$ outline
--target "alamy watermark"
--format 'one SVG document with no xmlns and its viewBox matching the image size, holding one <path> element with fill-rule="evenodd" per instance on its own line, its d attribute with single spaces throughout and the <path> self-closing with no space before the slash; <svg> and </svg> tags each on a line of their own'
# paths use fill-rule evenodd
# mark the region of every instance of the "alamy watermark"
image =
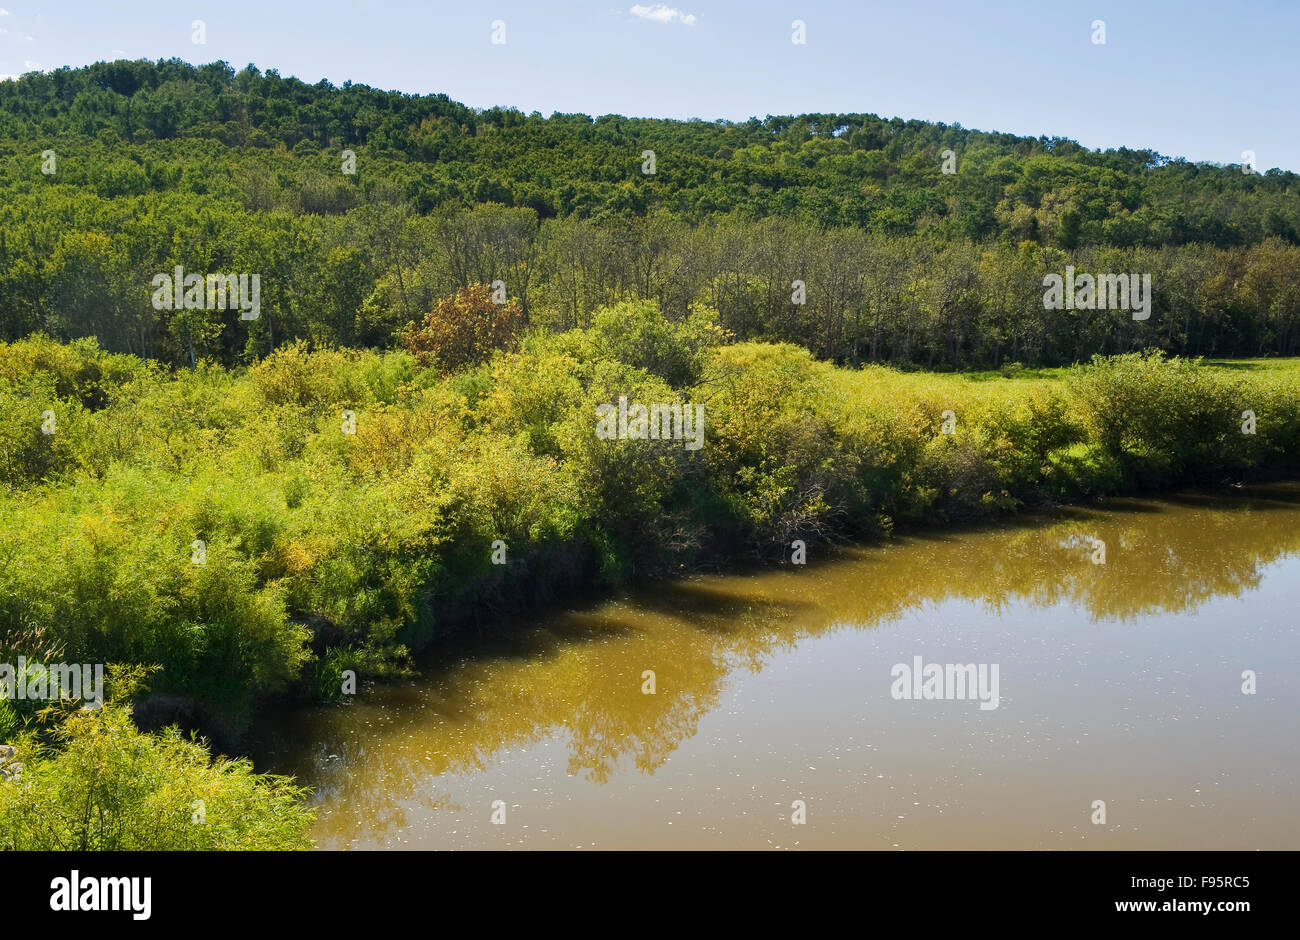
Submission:
<svg viewBox="0 0 1300 940">
<path fill-rule="evenodd" d="M 1064 277 L 1053 272 L 1045 276 L 1042 283 L 1047 289 L 1043 297 L 1044 310 L 1113 309 L 1132 310 L 1133 320 L 1148 320 L 1151 312 L 1152 292 L 1150 274 L 1076 274 L 1073 266 L 1067 264 Z"/>
<path fill-rule="evenodd" d="M 47 666 L 40 663 L 27 663 L 25 656 L 18 656 L 16 665 L 0 662 L 0 698 L 13 700 L 56 701 L 66 697 L 75 700 L 82 700 L 91 705 L 103 705 L 104 664 L 58 664 Z"/>
<path fill-rule="evenodd" d="M 152 879 L 148 876 L 129 876 L 125 877 L 95 876 L 82 877 L 78 869 L 73 869 L 68 877 L 56 877 L 49 883 L 52 890 L 49 904 L 52 911 L 130 911 L 134 921 L 149 921 L 151 914 Z"/>
<path fill-rule="evenodd" d="M 185 274 L 182 266 L 177 265 L 173 275 L 162 273 L 155 275 L 151 283 L 155 289 L 152 296 L 152 305 L 155 310 L 205 309 L 240 309 L 242 320 L 257 320 L 260 315 L 260 274 Z"/>
<path fill-rule="evenodd" d="M 891 684 L 891 697 L 896 700 L 961 700 L 978 699 L 980 710 L 996 710 L 999 705 L 999 664 L 923 664 L 922 656 L 917 655 L 910 666 L 905 663 L 894 664 L 889 674 L 896 680 Z"/>
<path fill-rule="evenodd" d="M 704 436 L 704 406 L 700 405 L 674 403 L 645 405 L 638 403 L 629 404 L 626 396 L 620 396 L 618 406 L 606 402 L 597 406 L 596 436 L 602 440 L 685 440 L 685 450 L 697 450 L 702 447 Z"/>
</svg>

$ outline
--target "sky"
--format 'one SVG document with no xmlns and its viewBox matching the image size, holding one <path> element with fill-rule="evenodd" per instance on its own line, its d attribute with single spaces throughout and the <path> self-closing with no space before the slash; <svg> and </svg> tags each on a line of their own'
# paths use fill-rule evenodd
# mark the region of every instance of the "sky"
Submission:
<svg viewBox="0 0 1300 940">
<path fill-rule="evenodd" d="M 621 0 L 478 0 L 446 2 L 223 0 L 145 0 L 129 4 L 102 0 L 0 0 L 0 76 L 122 58 L 180 58 L 197 65 L 222 59 L 238 70 L 249 63 L 312 83 L 351 81 L 411 93 L 443 93 L 472 107 L 513 106 L 525 111 L 738 120 L 775 114 L 850 112 L 958 123 L 965 128 L 1071 138 L 1090 148 L 1134 147 L 1216 164 L 1241 163 L 1243 151 L 1254 151 L 1257 167 L 1300 171 L 1300 77 L 1300 0 L 1213 3 L 1196 0 L 991 0 L 981 3 L 952 0 L 673 0 L 669 3 Z M 792 42 L 795 20 L 804 23 L 804 44 Z M 1104 21 L 1105 44 L 1094 42 L 1097 20 Z M 203 44 L 195 43 L 194 20 L 202 20 Z"/>
</svg>

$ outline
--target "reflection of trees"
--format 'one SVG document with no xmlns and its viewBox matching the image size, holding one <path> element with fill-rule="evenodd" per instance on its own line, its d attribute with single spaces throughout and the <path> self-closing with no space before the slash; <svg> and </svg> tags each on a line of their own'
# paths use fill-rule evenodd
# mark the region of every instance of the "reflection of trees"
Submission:
<svg viewBox="0 0 1300 940">
<path fill-rule="evenodd" d="M 296 715 L 261 742 L 278 752 L 270 762 L 260 755 L 259 763 L 277 763 L 298 777 L 298 782 L 312 787 L 315 802 L 365 822 L 364 827 L 343 827 L 343 832 L 372 835 L 390 835 L 409 828 L 412 810 L 419 809 L 416 817 L 441 809 L 459 809 L 449 795 L 438 790 L 437 779 L 429 774 L 420 760 L 405 752 L 383 733 L 370 737 L 371 724 L 388 724 L 384 709 L 361 704 L 356 712 L 366 713 L 361 730 L 351 724 L 351 709 L 337 709 Z"/>
<path fill-rule="evenodd" d="M 281 753 L 268 769 L 294 774 L 374 836 L 401 830 L 413 806 L 436 809 L 449 799 L 436 787 L 439 775 L 484 770 L 504 750 L 526 747 L 565 728 L 570 732 L 570 771 L 604 783 L 625 762 L 652 774 L 719 701 L 726 676 L 738 667 L 758 671 L 774 652 L 847 622 L 869 628 L 919 606 L 951 600 L 979 601 L 997 612 L 1015 601 L 1044 606 L 1067 602 L 1100 618 L 1128 619 L 1158 612 L 1187 612 L 1213 596 L 1234 596 L 1258 584 L 1260 567 L 1300 548 L 1300 488 L 1282 487 L 1251 490 L 1251 499 L 1180 497 L 1167 502 L 1113 501 L 1102 511 L 1074 508 L 1048 521 L 1026 521 L 953 535 L 927 532 L 852 551 L 829 563 L 657 585 L 611 601 L 537 620 L 507 623 L 491 637 L 463 637 L 428 661 L 422 682 L 380 687 L 352 707 L 289 715 L 270 732 L 263 745 Z M 1106 565 L 1090 563 L 1092 536 L 1107 543 Z M 657 695 L 641 694 L 642 671 L 656 671 Z"/>
</svg>

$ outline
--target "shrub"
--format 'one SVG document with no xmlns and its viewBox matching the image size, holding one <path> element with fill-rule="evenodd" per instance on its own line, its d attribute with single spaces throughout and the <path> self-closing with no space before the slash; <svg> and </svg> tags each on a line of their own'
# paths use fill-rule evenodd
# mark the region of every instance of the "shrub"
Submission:
<svg viewBox="0 0 1300 940">
<path fill-rule="evenodd" d="M 838 369 L 797 346 L 725 342 L 706 309 L 674 322 L 648 304 L 619 304 L 600 311 L 591 329 L 525 337 L 519 350 L 477 348 L 486 359 L 450 375 L 416 365 L 414 355 L 284 348 L 242 373 L 204 364 L 166 377 L 81 343 L 63 346 L 41 338 L 0 346 L 0 404 L 12 418 L 1 425 L 0 636 L 38 633 L 74 661 L 157 664 L 159 693 L 180 694 L 211 729 L 234 740 L 260 696 L 287 691 L 328 693 L 344 660 L 360 672 L 395 675 L 409 667 L 408 647 L 436 636 L 442 624 L 517 596 L 540 597 L 559 584 L 610 582 L 745 548 L 775 558 L 793 539 L 887 532 L 895 521 L 985 516 L 1046 499 L 1300 468 L 1300 370 L 1281 364 L 1236 371 L 1141 354 L 1099 359 L 1059 377 L 1037 373 L 1005 382 L 870 367 Z M 679 441 L 600 440 L 595 433 L 596 408 L 624 396 L 638 402 L 704 405 L 704 448 L 688 452 Z M 509 564 L 491 565 L 491 543 L 500 537 L 509 545 Z M 57 435 L 39 434 L 45 402 L 58 418 Z M 8 710 L 0 727 L 20 728 L 31 718 Z M 1257 434 L 1240 431 L 1245 409 L 1257 413 Z M 344 408 L 356 411 L 355 434 L 340 428 Z M 204 564 L 191 561 L 195 539 L 207 544 Z M 956 415 L 955 434 L 941 433 L 945 410 Z"/>
<path fill-rule="evenodd" d="M 1081 407 L 1097 446 L 1118 464 L 1127 481 L 1139 485 L 1168 484 L 1199 475 L 1205 477 L 1228 468 L 1242 469 L 1253 465 L 1255 444 L 1240 428 L 1241 413 L 1250 399 L 1238 379 L 1203 367 L 1199 360 L 1167 357 L 1157 349 L 1107 358 L 1094 357 L 1087 368 L 1076 368 L 1071 378 L 1071 392 Z"/>
<path fill-rule="evenodd" d="M 668 321 L 654 301 L 629 301 L 601 308 L 595 313 L 590 328 L 584 331 L 586 358 L 609 358 L 640 368 L 679 388 L 698 382 L 709 349 L 723 342 L 726 336 L 717 323 L 716 311 L 701 307 L 694 308 L 688 318 L 679 322 Z"/>
<path fill-rule="evenodd" d="M 315 816 L 304 804 L 305 790 L 278 776 L 255 774 L 248 760 L 212 759 L 204 743 L 186 738 L 174 727 L 152 735 L 137 730 L 124 706 L 111 701 L 98 710 L 73 712 L 54 732 L 54 746 L 40 745 L 31 737 L 18 744 L 16 759 L 22 765 L 15 779 L 0 779 L 0 849 L 31 851 L 295 850 L 312 847 L 309 831 Z"/>
<path fill-rule="evenodd" d="M 406 348 L 422 366 L 435 365 L 444 370 L 451 371 L 482 362 L 489 357 L 492 351 L 514 349 L 523 325 L 523 311 L 518 302 L 513 300 L 503 304 L 493 303 L 492 289 L 486 285 L 478 284 L 459 290 L 452 296 L 439 300 L 418 329 L 411 325 L 404 338 Z"/>
</svg>

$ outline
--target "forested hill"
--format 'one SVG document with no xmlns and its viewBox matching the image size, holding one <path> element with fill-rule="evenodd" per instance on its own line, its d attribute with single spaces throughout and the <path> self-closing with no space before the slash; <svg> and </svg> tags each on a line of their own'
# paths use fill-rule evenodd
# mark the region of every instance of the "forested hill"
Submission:
<svg viewBox="0 0 1300 940">
<path fill-rule="evenodd" d="M 548 118 L 500 108 L 477 112 L 442 95 L 414 96 L 352 84 L 309 84 L 250 66 L 237 73 L 223 62 L 196 67 L 175 60 L 101 63 L 0 83 L 0 130 L 9 189 L 34 178 L 37 150 L 68 148 L 67 157 L 85 154 L 91 162 L 67 161 L 61 181 L 87 185 L 106 197 L 162 190 L 202 191 L 212 178 L 209 166 L 185 166 L 193 151 L 158 141 L 215 140 L 226 147 L 292 156 L 293 164 L 272 162 L 279 186 L 309 212 L 343 212 L 356 194 L 323 192 L 317 173 L 338 173 L 338 153 L 350 147 L 359 154 L 361 186 L 395 183 L 419 213 L 447 204 L 495 203 L 532 208 L 540 217 L 638 215 L 658 206 L 690 221 L 733 211 L 752 218 L 779 215 L 897 235 L 927 232 L 943 237 L 1028 239 L 1054 245 L 1249 245 L 1271 235 L 1300 242 L 1300 192 L 1294 172 L 1242 173 L 1240 168 L 1188 163 L 1143 150 L 1092 152 L 1067 139 L 1021 137 L 865 114 L 808 114 L 734 123 L 555 114 Z M 201 150 L 236 176 L 246 156 Z M 956 174 L 941 172 L 944 150 L 954 151 Z M 655 174 L 643 173 L 643 150 L 655 151 Z"/>
<path fill-rule="evenodd" d="M 1300 194 L 1295 173 L 1192 164 L 1144 151 L 1091 152 L 1068 140 L 1025 138 L 862 114 L 777 117 L 733 123 L 475 111 L 441 96 L 413 96 L 356 85 L 308 84 L 250 67 L 121 61 L 0 81 L 0 342 L 42 331 L 62 341 L 94 336 L 102 347 L 188 368 L 207 358 L 228 365 L 253 362 L 298 339 L 315 346 L 393 347 L 444 298 L 475 285 L 502 284 L 531 328 L 587 327 L 600 307 L 628 300 L 651 300 L 672 321 L 699 306 L 735 339 L 795 342 L 832 361 L 964 368 L 1013 362 L 1057 364 L 1152 346 L 1190 355 L 1300 355 Z M 1044 276 L 1078 270 L 1150 276 L 1149 309 L 1057 309 L 1044 301 Z M 197 302 L 159 307 L 155 279 L 186 274 L 258 279 L 257 310 L 242 313 Z"/>
</svg>

